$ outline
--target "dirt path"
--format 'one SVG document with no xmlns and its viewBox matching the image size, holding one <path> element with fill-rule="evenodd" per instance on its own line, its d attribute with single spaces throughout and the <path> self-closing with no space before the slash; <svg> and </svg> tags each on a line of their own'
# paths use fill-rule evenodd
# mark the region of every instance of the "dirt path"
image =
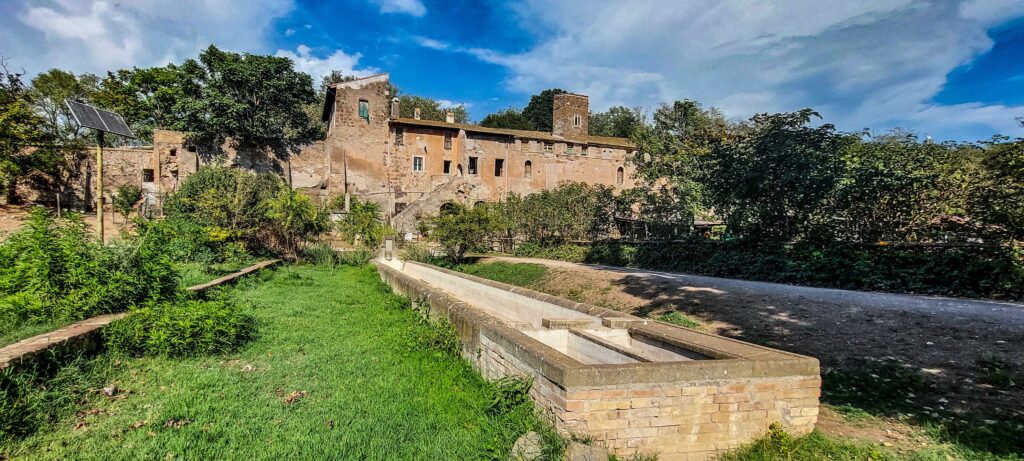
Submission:
<svg viewBox="0 0 1024 461">
<path fill-rule="evenodd" d="M 871 380 L 880 392 L 919 379 L 924 382 L 902 396 L 878 396 L 878 400 L 901 398 L 900 404 L 922 412 L 940 412 L 967 420 L 1018 419 L 1024 415 L 1024 304 L 836 290 L 602 266 L 593 266 L 538 259 L 501 257 L 492 259 L 543 264 L 551 268 L 543 287 L 552 293 L 645 316 L 677 310 L 705 322 L 708 330 L 726 336 L 817 357 L 825 370 L 838 370 L 849 375 L 862 375 L 855 379 L 860 387 L 871 388 Z M 906 376 L 879 376 L 872 364 L 883 363 L 907 372 Z M 905 381 L 893 385 L 888 379 Z"/>
</svg>

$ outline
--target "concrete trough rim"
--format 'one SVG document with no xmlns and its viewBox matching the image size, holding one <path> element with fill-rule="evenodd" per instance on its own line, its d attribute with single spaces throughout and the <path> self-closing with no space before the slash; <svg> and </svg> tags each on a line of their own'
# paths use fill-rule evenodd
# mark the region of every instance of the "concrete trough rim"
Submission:
<svg viewBox="0 0 1024 461">
<path fill-rule="evenodd" d="M 788 376 L 805 376 L 817 378 L 820 371 L 818 359 L 777 350 L 736 340 L 637 317 L 630 314 L 563 299 L 529 289 L 518 287 L 423 263 L 406 260 L 403 264 L 413 264 L 545 302 L 602 318 L 624 318 L 637 321 L 635 325 L 629 327 L 630 332 L 657 339 L 680 343 L 681 347 L 711 356 L 709 360 L 661 362 L 642 362 L 618 364 L 585 364 L 507 325 L 498 317 L 458 299 L 440 289 L 412 277 L 380 261 L 373 261 L 380 271 L 386 271 L 426 295 L 428 301 L 445 303 L 450 315 L 454 314 L 473 317 L 484 336 L 498 341 L 536 369 L 543 375 L 564 389 L 597 387 L 618 385 L 730 380 L 740 378 L 766 378 Z M 698 344 L 702 340 L 710 342 L 710 346 Z"/>
</svg>

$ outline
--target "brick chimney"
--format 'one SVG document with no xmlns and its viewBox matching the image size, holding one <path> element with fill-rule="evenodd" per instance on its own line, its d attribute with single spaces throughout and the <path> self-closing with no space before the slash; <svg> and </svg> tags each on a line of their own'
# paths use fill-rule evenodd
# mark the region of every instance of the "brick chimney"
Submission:
<svg viewBox="0 0 1024 461">
<path fill-rule="evenodd" d="M 391 110 L 390 115 L 392 119 L 400 118 L 400 99 L 396 97 L 392 99 Z"/>
<path fill-rule="evenodd" d="M 414 119 L 419 120 L 421 119 L 421 112 L 419 107 L 415 107 L 414 110 Z"/>
<path fill-rule="evenodd" d="M 455 116 L 453 111 L 449 110 L 447 110 L 445 114 L 445 118 L 447 123 L 455 123 Z"/>
</svg>

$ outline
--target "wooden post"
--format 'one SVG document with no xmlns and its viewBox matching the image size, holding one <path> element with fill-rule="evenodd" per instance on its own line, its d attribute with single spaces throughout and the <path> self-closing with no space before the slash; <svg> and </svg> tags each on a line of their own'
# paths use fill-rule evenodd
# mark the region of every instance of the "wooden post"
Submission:
<svg viewBox="0 0 1024 461">
<path fill-rule="evenodd" d="M 96 158 L 97 164 L 97 181 L 96 204 L 97 210 L 96 214 L 97 218 L 97 228 L 100 244 L 104 243 L 104 226 L 103 207 L 104 203 L 103 192 L 103 153 L 104 131 L 97 131 L 97 154 Z"/>
</svg>

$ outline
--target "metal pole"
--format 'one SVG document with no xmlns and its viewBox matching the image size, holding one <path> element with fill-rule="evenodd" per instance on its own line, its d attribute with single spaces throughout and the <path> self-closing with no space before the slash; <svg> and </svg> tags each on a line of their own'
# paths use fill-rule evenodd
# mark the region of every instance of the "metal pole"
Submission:
<svg viewBox="0 0 1024 461">
<path fill-rule="evenodd" d="M 104 131 L 97 131 L 97 155 L 96 159 L 97 163 L 97 181 L 96 204 L 97 227 L 100 244 L 104 243 L 104 226 L 103 207 L 104 203 L 103 192 L 103 153 Z"/>
</svg>

